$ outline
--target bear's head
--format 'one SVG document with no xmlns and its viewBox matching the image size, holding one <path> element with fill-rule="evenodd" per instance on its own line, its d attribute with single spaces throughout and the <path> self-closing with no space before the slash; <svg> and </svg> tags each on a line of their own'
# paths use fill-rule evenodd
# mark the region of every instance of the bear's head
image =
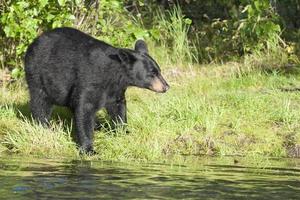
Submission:
<svg viewBox="0 0 300 200">
<path fill-rule="evenodd" d="M 160 67 L 156 62 L 148 53 L 148 49 L 146 43 L 142 40 L 136 41 L 134 50 L 128 49 L 120 49 L 118 53 L 118 58 L 121 63 L 126 70 L 126 73 L 128 77 L 130 85 L 142 88 L 146 88 L 159 93 L 165 93 L 169 88 L 169 86 L 165 79 L 162 77 Z"/>
</svg>

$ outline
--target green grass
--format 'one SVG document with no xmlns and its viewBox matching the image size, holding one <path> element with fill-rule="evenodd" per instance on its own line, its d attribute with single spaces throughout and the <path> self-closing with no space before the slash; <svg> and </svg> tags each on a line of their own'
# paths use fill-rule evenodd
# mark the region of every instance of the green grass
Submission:
<svg viewBox="0 0 300 200">
<path fill-rule="evenodd" d="M 193 60 L 198 62 L 196 54 L 199 53 L 195 51 L 194 44 L 190 42 L 188 38 L 188 34 L 190 27 L 191 20 L 187 21 L 182 12 L 182 11 L 179 7 L 175 7 L 165 13 L 160 10 L 157 14 L 159 24 L 160 38 L 160 42 L 159 40 L 160 45 L 156 45 L 151 52 L 155 53 L 159 60 L 165 62 L 163 63 L 170 64 L 175 63 L 180 66 L 184 65 L 186 63 L 192 63 Z"/>
<path fill-rule="evenodd" d="M 275 73 L 252 72 L 241 76 L 233 66 L 215 66 L 193 67 L 198 70 L 175 68 L 164 69 L 164 73 L 172 88 L 165 94 L 156 94 L 150 91 L 134 88 L 130 88 L 127 93 L 128 111 L 128 127 L 129 133 L 119 129 L 116 133 L 101 131 L 97 131 L 95 135 L 95 149 L 99 153 L 89 159 L 95 159 L 125 161 L 152 162 L 175 158 L 182 155 L 217 156 L 226 156 L 230 155 L 243 156 L 251 158 L 264 157 L 275 157 L 298 156 L 297 148 L 300 143 L 300 94 L 296 92 L 286 92 L 281 88 L 291 88 L 300 86 L 300 75 L 294 75 Z M 79 154 L 72 139 L 72 122 L 70 114 L 63 109 L 56 109 L 50 129 L 44 128 L 31 120 L 28 105 L 28 94 L 24 84 L 15 84 L 8 87 L 1 88 L 0 99 L 0 155 L 9 153 L 51 158 L 64 157 L 71 157 L 78 158 Z M 100 117 L 104 117 L 104 112 L 99 112 Z"/>
</svg>

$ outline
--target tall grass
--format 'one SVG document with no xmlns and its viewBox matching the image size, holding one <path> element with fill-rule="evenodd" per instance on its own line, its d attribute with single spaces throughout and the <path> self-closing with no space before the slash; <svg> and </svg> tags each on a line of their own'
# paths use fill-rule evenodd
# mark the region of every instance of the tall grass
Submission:
<svg viewBox="0 0 300 200">
<path fill-rule="evenodd" d="M 185 18 L 180 8 L 181 7 L 175 7 L 165 12 L 160 11 L 162 10 L 157 11 L 157 19 L 158 24 L 156 28 L 160 31 L 159 44 L 160 48 L 157 53 L 161 60 L 163 60 L 167 64 L 174 64 L 182 66 L 188 63 L 192 63 L 197 56 L 195 51 L 192 51 L 193 47 L 191 43 L 188 38 L 188 33 L 190 29 L 190 25 L 191 21 L 189 19 Z"/>
<path fill-rule="evenodd" d="M 53 123 L 49 128 L 44 127 L 41 125 L 34 122 L 29 118 L 26 118 L 19 113 L 10 106 L 0 107 L 0 111 L 2 118 L 0 121 L 0 129 L 1 141 L 0 143 L 3 150 L 4 147 L 13 153 L 19 153 L 27 155 L 43 156 L 44 158 L 46 152 L 46 157 L 55 157 L 76 156 L 76 149 L 71 137 L 71 131 L 69 127 L 61 121 L 57 123 Z"/>
</svg>

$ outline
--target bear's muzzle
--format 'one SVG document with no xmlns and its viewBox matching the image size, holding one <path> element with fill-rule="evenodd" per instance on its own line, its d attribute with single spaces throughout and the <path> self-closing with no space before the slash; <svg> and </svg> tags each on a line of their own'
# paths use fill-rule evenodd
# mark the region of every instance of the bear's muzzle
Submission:
<svg viewBox="0 0 300 200">
<path fill-rule="evenodd" d="M 160 93 L 164 93 L 171 87 L 168 84 L 161 75 L 158 75 L 158 76 L 154 78 L 151 82 L 151 84 L 149 88 L 153 91 L 156 92 Z"/>
</svg>

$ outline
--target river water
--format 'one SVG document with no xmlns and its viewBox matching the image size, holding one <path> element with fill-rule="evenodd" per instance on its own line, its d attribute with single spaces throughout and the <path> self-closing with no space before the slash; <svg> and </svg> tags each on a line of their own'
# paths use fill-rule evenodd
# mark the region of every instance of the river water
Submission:
<svg viewBox="0 0 300 200">
<path fill-rule="evenodd" d="M 88 161 L 75 160 L 71 161 L 43 160 L 35 160 L 23 158 L 15 159 L 17 158 L 0 158 L 0 199 L 215 199 L 236 199 L 281 200 L 300 199 L 300 161 L 277 160 L 267 166 L 246 166 L 242 164 L 232 162 L 206 161 L 208 160 L 195 162 L 192 166 L 187 165 L 153 164 L 130 164 L 114 162 Z"/>
</svg>

